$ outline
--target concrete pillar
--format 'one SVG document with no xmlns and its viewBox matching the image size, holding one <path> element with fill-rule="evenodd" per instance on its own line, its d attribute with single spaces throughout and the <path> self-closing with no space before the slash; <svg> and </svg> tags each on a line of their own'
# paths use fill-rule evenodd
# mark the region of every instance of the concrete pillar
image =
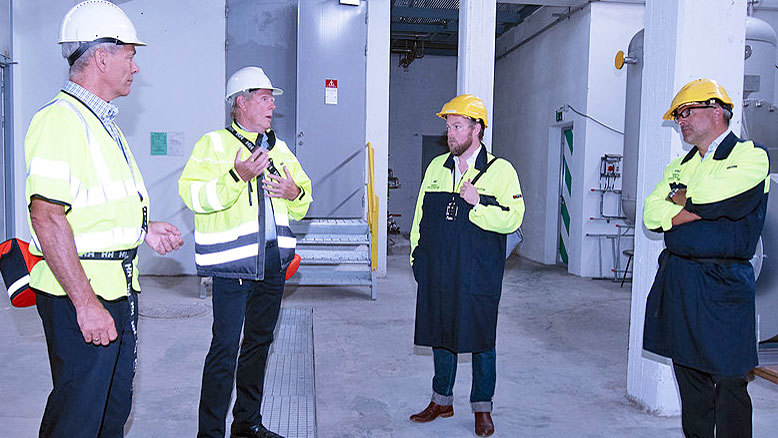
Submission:
<svg viewBox="0 0 778 438">
<path fill-rule="evenodd" d="M 742 101 L 745 31 L 746 0 L 730 0 L 711 7 L 708 0 L 647 0 L 645 12 L 645 37 L 640 130 L 640 145 L 637 182 L 638 205 L 637 210 L 638 223 L 635 234 L 634 273 L 632 289 L 627 390 L 629 396 L 653 412 L 662 415 L 671 415 L 680 412 L 679 400 L 670 361 L 650 354 L 642 350 L 646 299 L 657 270 L 657 258 L 663 247 L 662 235 L 646 230 L 642 223 L 644 201 L 661 178 L 665 167 L 671 160 L 687 152 L 690 146 L 683 144 L 672 123 L 662 121 L 662 116 L 669 106 L 673 97 L 681 87 L 692 80 L 705 77 L 720 80 L 734 102 L 734 115 L 731 126 L 735 133 L 739 133 Z"/>
<path fill-rule="evenodd" d="M 493 150 L 491 141 L 494 128 L 493 124 L 494 118 L 492 113 L 493 105 L 495 50 L 496 18 L 496 0 L 461 0 L 459 11 L 458 44 L 457 89 L 458 94 L 470 93 L 480 97 L 486 106 L 489 125 L 485 132 L 483 141 L 489 151 Z"/>
<path fill-rule="evenodd" d="M 390 54 L 390 0 L 372 0 L 367 3 L 368 12 L 366 83 L 366 141 L 370 142 L 375 151 L 375 192 L 379 199 L 378 260 L 377 274 L 381 277 L 386 276 L 387 242 L 387 229 L 386 225 L 388 192 L 387 187 L 388 173 L 389 101 L 389 86 L 390 76 L 389 72 Z"/>
</svg>

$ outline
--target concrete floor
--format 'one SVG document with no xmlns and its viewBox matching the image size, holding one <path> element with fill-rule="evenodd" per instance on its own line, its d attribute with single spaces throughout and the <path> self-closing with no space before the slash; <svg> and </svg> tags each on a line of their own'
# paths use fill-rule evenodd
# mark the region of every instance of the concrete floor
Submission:
<svg viewBox="0 0 778 438">
<path fill-rule="evenodd" d="M 632 404 L 626 397 L 626 371 L 630 297 L 630 290 L 615 283 L 578 278 L 567 274 L 563 269 L 536 264 L 513 256 L 508 263 L 501 302 L 497 342 L 498 372 L 494 417 L 497 437 L 681 437 L 679 417 L 654 417 Z M 407 239 L 390 249 L 387 277 L 379 280 L 379 299 L 371 302 L 367 288 L 291 288 L 286 291 L 285 307 L 313 307 L 318 437 L 472 437 L 473 419 L 469 409 L 470 357 L 461 356 L 457 380 L 454 417 L 421 425 L 408 422 L 408 416 L 428 405 L 432 372 L 431 350 L 413 346 L 415 286 L 408 263 Z M 142 294 L 140 323 L 139 370 L 136 377 L 134 407 L 127 426 L 127 437 L 195 436 L 202 364 L 210 341 L 210 299 L 201 302 L 198 297 L 198 280 L 193 277 L 144 277 Z M 13 309 L 4 298 L 0 318 L 0 436 L 34 437 L 51 383 L 42 328 L 35 309 Z M 755 437 L 773 437 L 778 433 L 778 386 L 758 378 L 748 386 L 754 402 Z M 189 317 L 168 318 L 172 314 Z"/>
</svg>

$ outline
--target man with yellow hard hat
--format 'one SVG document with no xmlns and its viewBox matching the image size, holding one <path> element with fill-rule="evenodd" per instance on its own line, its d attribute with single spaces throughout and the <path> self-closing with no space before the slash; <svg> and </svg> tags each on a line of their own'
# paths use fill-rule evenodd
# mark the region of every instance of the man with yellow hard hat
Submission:
<svg viewBox="0 0 778 438">
<path fill-rule="evenodd" d="M 39 433 L 39 437 L 121 437 L 130 412 L 137 351 L 138 292 L 137 247 L 144 242 L 161 255 L 183 245 L 178 229 L 169 223 L 149 221 L 149 196 L 127 140 L 115 122 L 118 107 L 110 101 L 129 94 L 133 76 L 139 71 L 134 59 L 135 47 L 146 45 L 138 39 L 133 24 L 118 6 L 103 0 L 88 0 L 73 6 L 62 20 L 59 43 L 70 66 L 69 79 L 58 94 L 33 116 L 25 140 L 26 178 L 26 198 L 29 204 L 28 217 L 32 237 L 31 252 L 45 258 L 30 271 L 30 286 L 36 291 L 38 312 L 42 321 L 49 355 L 53 388 L 48 398 Z"/>
<path fill-rule="evenodd" d="M 417 202 L 411 233 L 411 265 L 418 285 L 414 344 L 433 347 L 434 371 L 431 402 L 423 411 L 410 417 L 411 421 L 422 423 L 453 415 L 453 392 L 458 353 L 472 353 L 473 382 L 470 397 L 471 407 L 475 417 L 475 433 L 479 436 L 489 436 L 495 431 L 491 415 L 496 379 L 496 357 L 495 346 L 497 315 L 505 263 L 506 235 L 517 230 L 523 218 L 524 204 L 517 174 L 510 162 L 489 154 L 481 142 L 488 121 L 485 106 L 479 97 L 466 94 L 455 97 L 444 105 L 438 116 L 446 120 L 449 152 L 434 158 L 425 172 Z"/>
<path fill-rule="evenodd" d="M 694 146 L 688 154 L 672 161 L 666 168 L 662 179 L 646 200 L 643 220 L 648 229 L 664 233 L 665 248 L 660 255 L 658 272 L 647 299 L 643 348 L 649 351 L 672 359 L 681 399 L 682 427 L 686 437 L 714 437 L 737 437 L 752 436 L 752 405 L 747 389 L 747 373 L 758 364 L 755 323 L 754 272 L 749 260 L 753 257 L 765 218 L 769 186 L 769 162 L 766 148 L 752 141 L 738 138 L 729 128 L 733 102 L 719 83 L 710 79 L 700 79 L 689 83 L 678 92 L 663 119 L 676 121 L 685 142 Z"/>
</svg>

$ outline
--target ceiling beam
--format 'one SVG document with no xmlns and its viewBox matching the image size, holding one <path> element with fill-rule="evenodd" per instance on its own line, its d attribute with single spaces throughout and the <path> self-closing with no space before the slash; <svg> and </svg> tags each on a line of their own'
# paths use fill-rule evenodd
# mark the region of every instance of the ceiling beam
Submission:
<svg viewBox="0 0 778 438">
<path fill-rule="evenodd" d="M 391 31 L 410 32 L 424 32 L 428 33 L 443 32 L 452 32 L 456 33 L 458 30 L 458 25 L 456 22 L 452 22 L 445 25 L 425 24 L 396 23 L 391 23 Z"/>
<path fill-rule="evenodd" d="M 499 3 L 515 4 L 530 5 L 551 6 L 572 7 L 577 7 L 589 2 L 586 0 L 498 0 Z"/>
<path fill-rule="evenodd" d="M 392 9 L 391 16 L 394 17 L 419 18 L 432 19 L 437 19 L 458 20 L 459 16 L 458 9 L 428 8 L 396 7 Z"/>
</svg>

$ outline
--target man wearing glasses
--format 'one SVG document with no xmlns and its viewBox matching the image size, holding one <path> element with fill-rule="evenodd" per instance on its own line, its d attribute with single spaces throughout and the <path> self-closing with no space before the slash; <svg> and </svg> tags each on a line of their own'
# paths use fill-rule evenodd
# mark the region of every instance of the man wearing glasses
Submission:
<svg viewBox="0 0 778 438">
<path fill-rule="evenodd" d="M 230 438 L 282 438 L 262 425 L 261 411 L 266 364 L 280 310 L 285 283 L 285 274 L 295 255 L 296 239 L 289 225 L 289 219 L 302 220 L 312 201 L 311 182 L 297 159 L 283 140 L 276 137 L 271 125 L 276 107 L 274 98 L 284 92 L 274 86 L 261 67 L 247 66 L 233 73 L 226 83 L 226 100 L 230 106 L 231 124 L 225 128 L 207 133 L 198 140 L 179 180 L 179 193 L 185 203 L 195 214 L 195 259 L 198 275 L 213 278 L 213 315 L 212 340 L 204 365 L 199 412 L 198 438 L 224 437 L 233 384 L 236 389 Z"/>
<path fill-rule="evenodd" d="M 688 154 L 672 161 L 665 170 L 663 178 L 645 201 L 644 222 L 648 229 L 664 233 L 666 249 L 660 254 L 658 271 L 647 300 L 643 349 L 672 359 L 681 399 L 682 427 L 686 437 L 713 437 L 715 432 L 717 437 L 744 437 L 752 435 L 751 402 L 747 389 L 747 374 L 757 363 L 753 267 L 750 263 L 764 223 L 769 187 L 769 160 L 765 147 L 748 140 L 739 139 L 729 128 L 733 104 L 723 87 L 713 79 L 698 79 L 684 86 L 675 97 L 663 119 L 676 121 L 685 142 L 695 146 Z"/>
</svg>

